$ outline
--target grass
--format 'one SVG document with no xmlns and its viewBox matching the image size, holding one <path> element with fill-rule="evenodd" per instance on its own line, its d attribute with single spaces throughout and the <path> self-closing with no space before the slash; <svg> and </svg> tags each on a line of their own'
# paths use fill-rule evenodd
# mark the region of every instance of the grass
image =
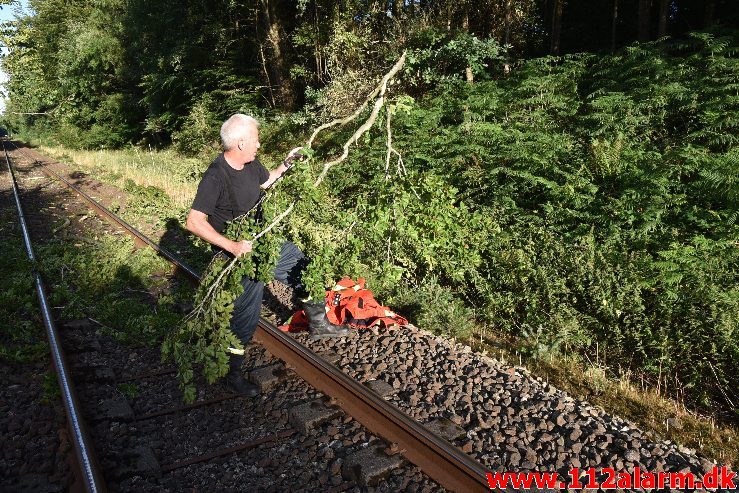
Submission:
<svg viewBox="0 0 739 493">
<path fill-rule="evenodd" d="M 56 316 L 62 319 L 93 318 L 103 327 L 100 331 L 107 332 L 125 342 L 136 344 L 154 344 L 178 323 L 181 316 L 178 307 L 192 299 L 192 288 L 186 284 L 171 284 L 167 273 L 171 271 L 171 265 L 149 249 L 137 249 L 130 237 L 108 236 L 99 239 L 94 231 L 81 235 L 71 232 L 68 221 L 54 228 L 44 242 L 34 244 L 40 270 L 49 290 L 50 304 L 57 310 Z M 0 273 L 4 281 L 4 288 L 0 292 L 0 357 L 9 361 L 26 362 L 45 357 L 48 352 L 33 285 L 32 264 L 27 260 L 17 223 L 16 210 L 12 207 L 2 207 L 0 211 L 0 246 L 5 254 L 0 257 Z M 125 162 L 125 154 L 104 162 Z"/>
<path fill-rule="evenodd" d="M 39 314 L 38 303 L 34 286 L 32 264 L 28 259 L 22 239 L 15 206 L 10 204 L 0 209 L 0 248 L 3 253 L 0 257 L 0 277 L 2 284 L 0 291 L 0 359 L 15 363 L 27 363 L 41 360 L 48 355 L 48 348 Z"/>
<path fill-rule="evenodd" d="M 139 391 L 138 386 L 134 383 L 120 383 L 117 387 L 120 392 L 129 399 L 135 399 L 139 395 Z"/>
<path fill-rule="evenodd" d="M 79 150 L 41 144 L 36 147 L 38 151 L 77 170 L 87 173 L 96 179 L 114 186 L 126 192 L 128 196 L 125 204 L 112 203 L 111 210 L 172 251 L 196 270 L 203 269 L 210 257 L 204 253 L 208 248 L 206 243 L 191 235 L 180 234 L 184 241 L 175 245 L 171 243 L 170 230 L 183 231 L 185 218 L 196 192 L 201 175 L 211 161 L 209 157 L 197 158 L 181 156 L 172 150 L 144 150 L 133 148 L 118 150 Z"/>
<path fill-rule="evenodd" d="M 64 238 L 41 245 L 38 249 L 43 274 L 49 281 L 51 304 L 60 311 L 61 319 L 91 318 L 100 326 L 99 331 L 113 336 L 125 343 L 136 345 L 149 345 L 159 343 L 164 335 L 175 327 L 181 317 L 175 306 L 188 300 L 192 297 L 192 288 L 185 284 L 171 285 L 167 275 L 172 267 L 150 249 L 137 249 L 130 237 L 107 236 L 94 242 L 74 243 Z"/>
<path fill-rule="evenodd" d="M 168 196 L 175 207 L 182 209 L 190 206 L 196 191 L 201 172 L 205 170 L 208 163 L 207 159 L 184 157 L 171 150 L 141 150 L 134 147 L 128 149 L 112 151 L 108 150 L 93 151 L 89 150 L 76 150 L 59 147 L 50 147 L 41 145 L 36 149 L 40 152 L 62 162 L 73 162 L 79 169 L 93 175 L 97 178 L 110 183 L 123 189 L 129 179 L 139 186 L 155 187 L 161 190 Z"/>
</svg>

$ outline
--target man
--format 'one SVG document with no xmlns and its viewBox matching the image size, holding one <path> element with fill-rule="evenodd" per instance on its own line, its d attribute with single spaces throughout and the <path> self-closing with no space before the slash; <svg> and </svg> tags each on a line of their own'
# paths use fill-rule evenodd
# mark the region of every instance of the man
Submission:
<svg viewBox="0 0 739 493">
<path fill-rule="evenodd" d="M 217 156 L 203 175 L 186 222 L 187 229 L 219 249 L 235 257 L 251 253 L 253 244 L 247 240 L 234 241 L 222 235 L 226 222 L 247 212 L 258 202 L 261 188 L 267 188 L 289 169 L 285 162 L 269 172 L 255 156 L 260 147 L 258 130 L 259 124 L 253 117 L 236 113 L 223 123 L 220 134 L 224 152 Z M 245 346 L 250 342 L 259 318 L 264 284 L 244 276 L 241 282 L 245 292 L 235 300 L 230 327 Z M 305 295 L 300 279 L 303 269 L 308 262 L 302 252 L 290 241 L 282 245 L 278 262 L 274 272 L 275 278 L 291 287 L 300 295 Z M 325 303 L 305 301 L 304 306 L 312 335 L 319 337 L 341 336 L 348 333 L 347 328 L 330 324 L 326 318 Z M 245 356 L 231 355 L 229 371 L 225 381 L 232 391 L 238 394 L 251 397 L 258 395 L 258 387 L 244 379 L 240 369 Z M 295 148 L 287 156 L 293 157 L 301 148 Z"/>
</svg>

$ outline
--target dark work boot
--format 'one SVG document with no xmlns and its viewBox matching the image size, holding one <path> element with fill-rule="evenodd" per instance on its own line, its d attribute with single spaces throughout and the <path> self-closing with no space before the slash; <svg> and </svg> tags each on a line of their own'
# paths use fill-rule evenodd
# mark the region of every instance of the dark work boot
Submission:
<svg viewBox="0 0 739 493">
<path fill-rule="evenodd" d="M 254 397 L 260 394 L 258 386 L 247 381 L 241 372 L 241 365 L 244 359 L 243 356 L 231 356 L 230 363 L 230 368 L 225 378 L 225 383 L 228 390 L 235 394 L 246 397 Z"/>
<path fill-rule="evenodd" d="M 349 327 L 342 325 L 342 326 L 333 324 L 327 319 L 324 302 L 308 301 L 304 301 L 302 305 L 306 316 L 309 322 L 309 329 L 310 333 L 313 338 L 322 338 L 344 336 L 349 334 Z"/>
</svg>

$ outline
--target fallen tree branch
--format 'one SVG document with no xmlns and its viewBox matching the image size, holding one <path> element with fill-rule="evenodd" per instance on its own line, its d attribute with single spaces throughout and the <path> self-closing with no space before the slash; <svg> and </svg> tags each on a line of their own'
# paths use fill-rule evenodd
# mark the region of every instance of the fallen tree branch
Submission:
<svg viewBox="0 0 739 493">
<path fill-rule="evenodd" d="M 338 158 L 324 164 L 323 170 L 312 186 L 317 187 L 322 182 L 330 168 L 345 160 L 348 155 L 350 145 L 358 140 L 375 122 L 379 113 L 385 102 L 388 82 L 398 73 L 405 63 L 406 51 L 402 56 L 383 78 L 380 83 L 372 92 L 358 110 L 348 117 L 322 125 L 314 131 L 305 147 L 309 147 L 312 142 L 321 130 L 340 124 L 346 123 L 357 117 L 373 97 L 377 97 L 370 115 L 366 121 L 359 127 L 344 145 L 342 155 Z M 239 257 L 235 257 L 225 266 L 211 285 L 199 304 L 185 317 L 185 321 L 195 318 L 199 314 L 206 302 L 210 300 L 215 290 L 219 287 L 224 276 L 230 272 L 236 264 Z M 255 241 L 271 230 L 282 220 L 291 213 L 298 199 L 295 199 L 287 209 L 278 215 L 270 225 L 254 236 L 251 241 Z M 400 154 L 395 151 L 399 158 Z"/>
<path fill-rule="evenodd" d="M 387 147 L 385 169 L 385 180 L 388 181 L 390 177 L 389 174 L 390 162 L 392 154 L 396 155 L 398 159 L 398 163 L 397 165 L 399 173 L 402 177 L 401 165 L 402 167 L 402 156 L 392 145 L 391 117 L 392 112 L 388 109 L 386 120 L 386 127 L 387 143 L 386 145 Z"/>
<path fill-rule="evenodd" d="M 6 114 L 25 115 L 47 115 L 52 113 L 50 112 L 14 112 L 10 111 L 12 112 L 6 112 Z"/>
<path fill-rule="evenodd" d="M 349 147 L 359 139 L 375 122 L 380 110 L 385 102 L 385 95 L 388 83 L 404 65 L 406 57 L 405 51 L 399 60 L 383 78 L 381 82 L 378 86 L 371 94 L 369 99 L 372 97 L 377 96 L 372 112 L 368 118 L 343 145 L 343 152 L 337 159 L 325 163 L 322 171 L 312 186 L 317 187 L 322 182 L 330 168 L 342 162 L 348 157 Z M 367 103 L 366 101 L 354 115 L 358 115 L 363 110 Z M 317 133 L 316 131 L 307 144 L 308 147 Z M 347 122 L 351 120 L 348 116 Z"/>
<path fill-rule="evenodd" d="M 239 294 L 239 286 L 234 284 L 232 278 L 245 272 L 254 272 L 261 276 L 253 262 L 259 259 L 235 257 L 226 261 L 215 257 L 207 269 L 196 298 L 196 305 L 181 321 L 176 331 L 167 337 L 162 347 L 164 357 L 174 359 L 179 368 L 178 374 L 186 401 L 192 402 L 195 397 L 194 377 L 195 365 L 202 365 L 203 374 L 211 384 L 217 378 L 225 375 L 228 370 L 227 360 L 222 357 L 224 353 L 241 353 L 239 340 L 229 328 L 224 311 Z M 341 124 L 347 123 L 361 114 L 371 101 L 375 99 L 371 114 L 344 145 L 342 156 L 323 165 L 323 170 L 313 184 L 314 188 L 321 184 L 329 169 L 347 159 L 350 146 L 372 127 L 387 99 L 387 87 L 390 80 L 398 73 L 405 63 L 406 52 L 401 57 L 357 110 L 350 116 L 321 126 L 313 132 L 306 147 L 310 146 L 320 131 Z M 270 232 L 293 211 L 299 195 L 286 209 L 276 216 L 268 226 L 253 235 L 251 241 L 255 242 Z M 241 226 L 248 226 L 247 231 L 252 232 L 255 224 L 244 225 L 249 213 L 235 220 L 230 235 L 240 237 L 245 233 Z M 398 170 L 403 169 L 402 159 L 399 153 L 392 149 L 398 156 Z M 264 194 L 259 201 L 261 205 L 269 194 Z M 357 221 L 348 228 L 347 235 Z M 390 138 L 387 143 L 392 146 Z"/>
<path fill-rule="evenodd" d="M 272 223 L 263 230 L 254 236 L 254 238 L 250 241 L 255 241 L 267 233 L 272 229 L 290 213 L 293 209 L 295 205 L 300 198 L 299 196 L 298 199 L 294 199 L 287 209 L 281 213 L 274 219 Z"/>
<path fill-rule="evenodd" d="M 216 288 L 218 288 L 223 277 L 233 269 L 239 257 L 234 257 L 222 270 L 212 284 L 203 298 L 200 304 L 192 310 L 184 320 L 189 320 L 195 317 L 205 304 L 211 297 Z M 266 234 L 271 230 L 288 215 L 290 214 L 299 198 L 292 201 L 288 208 L 277 216 L 267 227 L 253 237 L 250 241 L 254 242 Z"/>
<path fill-rule="evenodd" d="M 357 109 L 355 112 L 343 118 L 334 120 L 330 122 L 323 124 L 316 128 L 307 142 L 305 147 L 312 147 L 313 141 L 321 131 L 337 125 L 343 125 L 357 118 L 373 98 L 378 94 L 380 88 L 379 86 L 373 90 L 373 91 Z"/>
</svg>

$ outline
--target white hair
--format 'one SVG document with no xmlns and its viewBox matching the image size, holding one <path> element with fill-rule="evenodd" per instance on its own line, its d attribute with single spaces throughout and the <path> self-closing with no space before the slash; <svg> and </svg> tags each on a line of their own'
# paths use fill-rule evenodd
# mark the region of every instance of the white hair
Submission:
<svg viewBox="0 0 739 493">
<path fill-rule="evenodd" d="M 253 117 L 243 114 L 238 113 L 231 116 L 222 124 L 220 131 L 220 135 L 223 146 L 225 150 L 229 150 L 237 146 L 240 139 L 244 137 L 245 131 L 245 127 L 250 124 L 257 128 L 260 126 L 259 122 Z"/>
</svg>

